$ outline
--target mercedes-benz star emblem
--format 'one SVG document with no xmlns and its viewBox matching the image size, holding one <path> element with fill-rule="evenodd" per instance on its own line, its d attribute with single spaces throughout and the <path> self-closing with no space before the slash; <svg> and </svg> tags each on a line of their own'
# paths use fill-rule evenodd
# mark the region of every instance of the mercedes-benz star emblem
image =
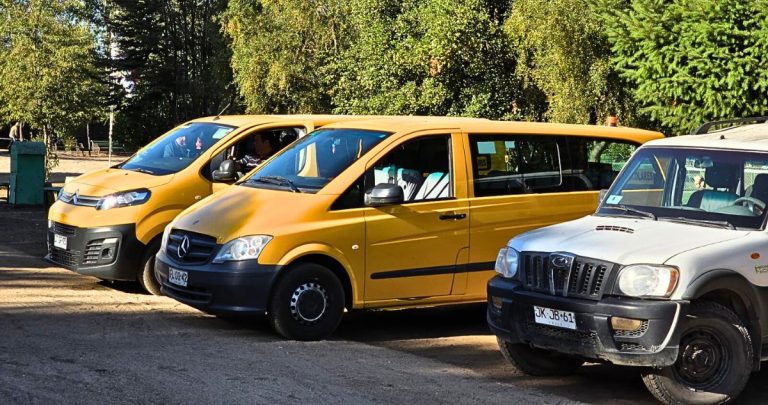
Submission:
<svg viewBox="0 0 768 405">
<path fill-rule="evenodd" d="M 190 246 L 190 242 L 189 237 L 185 235 L 182 240 L 177 249 L 177 253 L 179 258 L 184 258 L 188 253 L 189 248 Z"/>
</svg>

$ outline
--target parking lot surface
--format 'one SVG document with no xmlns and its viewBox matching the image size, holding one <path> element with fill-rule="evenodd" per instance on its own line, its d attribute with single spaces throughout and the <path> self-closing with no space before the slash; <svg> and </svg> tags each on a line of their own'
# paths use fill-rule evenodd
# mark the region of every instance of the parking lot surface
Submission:
<svg viewBox="0 0 768 405">
<path fill-rule="evenodd" d="M 534 378 L 517 375 L 503 360 L 485 324 L 483 306 L 348 314 L 332 340 L 308 343 L 285 341 L 275 335 L 263 319 L 222 319 L 207 315 L 166 298 L 146 295 L 130 283 L 111 284 L 54 267 L 42 260 L 45 250 L 45 212 L 41 209 L 14 209 L 0 203 L 0 397 L 3 403 L 288 403 L 508 403 L 551 404 L 589 403 L 612 404 L 653 404 L 635 369 L 593 364 L 581 368 L 575 375 L 563 378 Z M 740 403 L 751 404 L 768 403 L 767 371 L 754 374 Z"/>
</svg>

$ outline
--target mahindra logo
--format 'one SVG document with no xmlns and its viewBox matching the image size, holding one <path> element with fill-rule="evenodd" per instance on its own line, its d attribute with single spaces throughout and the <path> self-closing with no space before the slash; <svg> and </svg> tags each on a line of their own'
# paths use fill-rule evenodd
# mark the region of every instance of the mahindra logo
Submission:
<svg viewBox="0 0 768 405">
<path fill-rule="evenodd" d="M 190 245 L 190 241 L 188 237 L 188 236 L 185 235 L 179 245 L 177 249 L 177 253 L 179 258 L 184 258 L 188 253 Z"/>
<path fill-rule="evenodd" d="M 558 287 L 562 288 L 563 296 L 567 295 L 568 287 L 568 281 L 570 277 L 570 273 L 575 259 L 573 255 L 562 253 L 552 253 L 550 256 L 550 266 L 548 275 L 550 294 L 556 295 Z"/>
</svg>

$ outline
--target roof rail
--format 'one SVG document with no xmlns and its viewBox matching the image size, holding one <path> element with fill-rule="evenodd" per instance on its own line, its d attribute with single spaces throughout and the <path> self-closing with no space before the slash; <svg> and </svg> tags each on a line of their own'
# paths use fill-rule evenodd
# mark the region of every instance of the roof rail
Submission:
<svg viewBox="0 0 768 405">
<path fill-rule="evenodd" d="M 712 126 L 724 124 L 755 123 L 763 123 L 768 122 L 768 116 L 760 116 L 756 117 L 748 117 L 708 122 L 702 125 L 692 132 L 691 135 L 696 135 L 707 134 Z"/>
</svg>

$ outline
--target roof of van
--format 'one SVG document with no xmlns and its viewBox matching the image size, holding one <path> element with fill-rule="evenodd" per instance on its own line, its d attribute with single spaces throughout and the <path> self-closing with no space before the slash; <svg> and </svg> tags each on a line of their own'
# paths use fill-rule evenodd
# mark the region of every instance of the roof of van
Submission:
<svg viewBox="0 0 768 405">
<path fill-rule="evenodd" d="M 657 132 L 627 127 L 615 127 L 591 125 L 565 124 L 533 122 L 509 121 L 495 121 L 483 119 L 455 117 L 429 117 L 408 116 L 404 117 L 373 118 L 362 121 L 348 121 L 333 123 L 325 128 L 349 128 L 395 132 L 411 132 L 427 130 L 452 129 L 459 129 L 466 132 L 477 133 L 514 133 L 535 135 L 544 134 L 554 134 L 592 136 L 623 139 L 629 139 L 641 142 L 662 138 L 663 134 Z"/>
<path fill-rule="evenodd" d="M 758 151 L 768 151 L 768 123 L 761 123 L 728 128 L 699 135 L 687 135 L 665 138 L 648 143 L 647 146 L 668 146 L 719 149 L 736 149 Z"/>
<path fill-rule="evenodd" d="M 336 122 L 353 120 L 357 121 L 372 118 L 379 118 L 382 116 L 350 115 L 312 114 L 297 114 L 295 115 L 223 115 L 218 117 L 214 116 L 202 117 L 190 121 L 193 122 L 210 122 L 239 127 L 276 123 L 283 121 L 294 121 L 298 120 L 307 121 L 313 121 L 316 126 L 321 126 Z"/>
</svg>

